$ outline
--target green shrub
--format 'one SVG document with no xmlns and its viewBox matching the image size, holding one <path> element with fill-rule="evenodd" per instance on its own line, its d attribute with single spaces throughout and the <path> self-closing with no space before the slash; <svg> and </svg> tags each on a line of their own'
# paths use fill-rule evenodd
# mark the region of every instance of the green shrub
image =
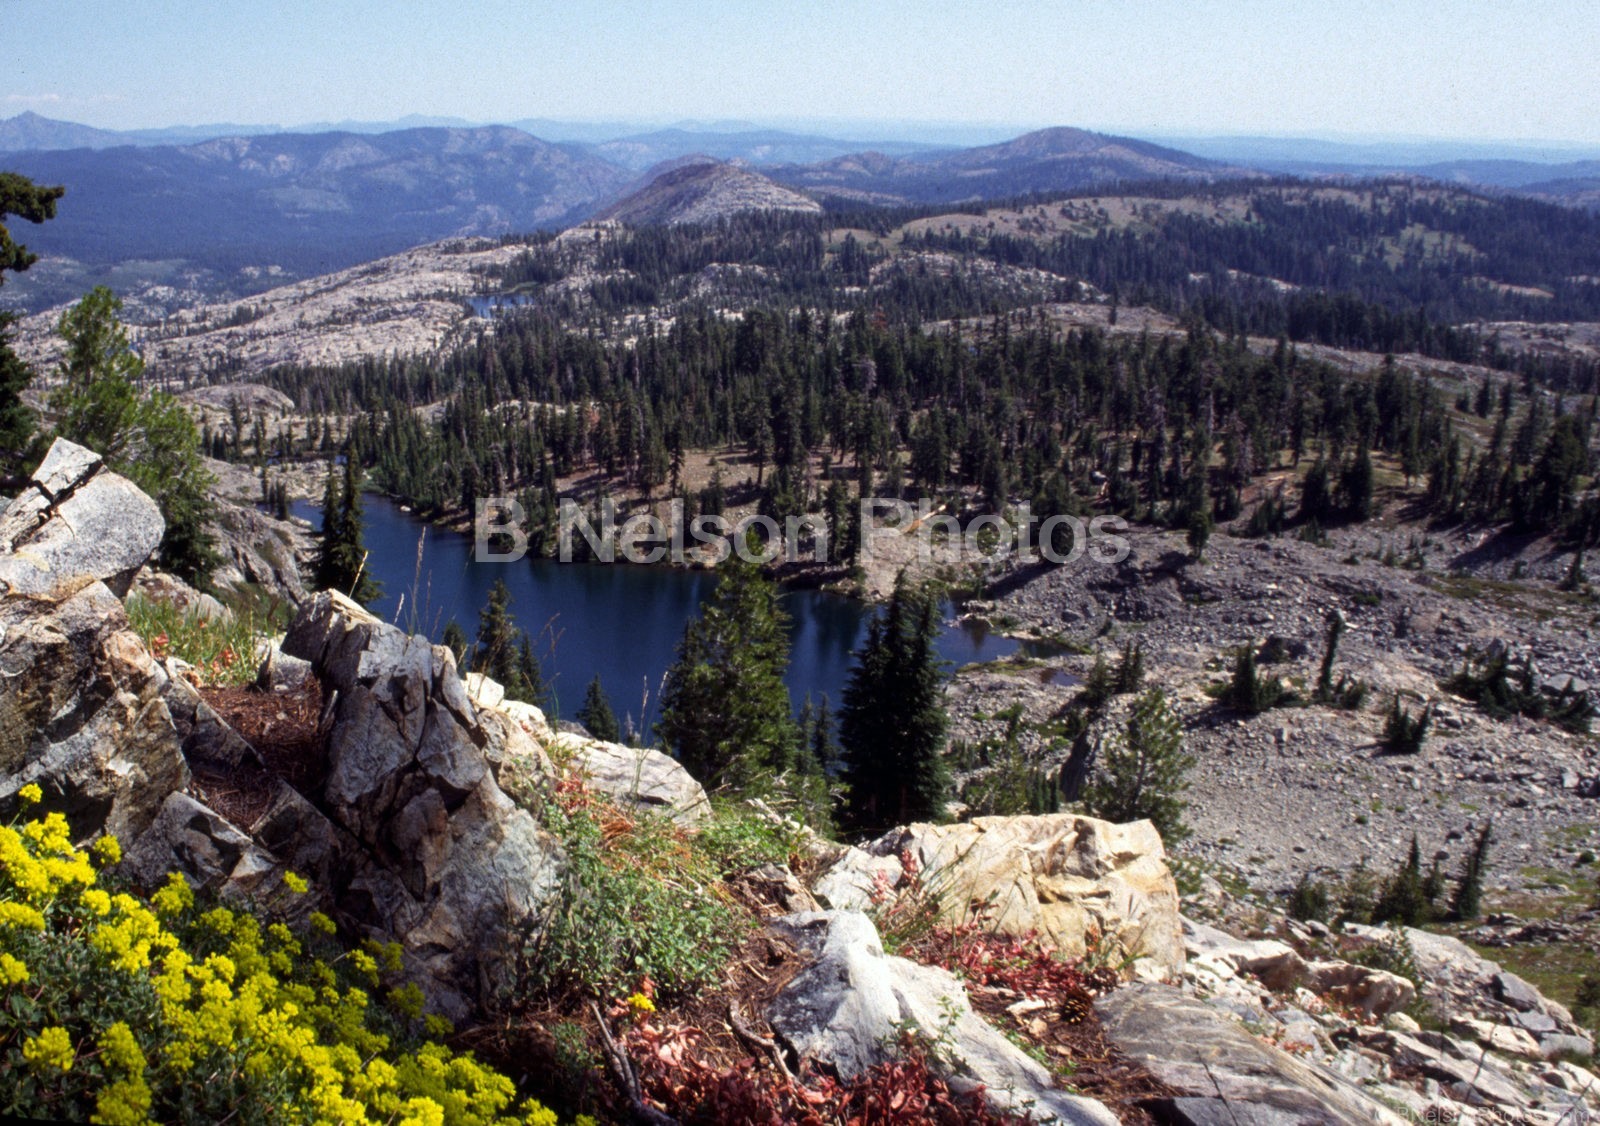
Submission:
<svg viewBox="0 0 1600 1126">
<path fill-rule="evenodd" d="M 1415 716 L 1408 714 L 1403 706 L 1397 692 L 1385 724 L 1384 741 L 1388 750 L 1396 754 L 1412 755 L 1421 752 L 1432 720 L 1432 704 L 1428 704 Z"/>
<path fill-rule="evenodd" d="M 1331 902 L 1329 888 L 1325 882 L 1312 880 L 1309 873 L 1304 873 L 1291 893 L 1288 905 L 1288 914 L 1297 920 L 1326 922 L 1329 918 Z"/>
<path fill-rule="evenodd" d="M 1160 688 L 1154 688 L 1137 698 L 1123 731 L 1108 739 L 1102 750 L 1100 767 L 1086 789 L 1083 802 L 1092 815 L 1116 822 L 1149 819 L 1169 844 L 1188 835 L 1182 816 L 1188 805 L 1181 795 L 1188 789 L 1187 774 L 1194 761 L 1184 750 L 1182 728 Z"/>
<path fill-rule="evenodd" d="M 1504 653 L 1480 658 L 1469 658 L 1457 674 L 1444 682 L 1444 689 L 1475 702 L 1481 711 L 1496 719 L 1516 714 L 1538 719 L 1546 719 L 1571 732 L 1588 733 L 1595 712 L 1586 692 L 1564 691 L 1555 695 L 1546 694 L 1535 682 L 1531 669 L 1525 667 L 1513 674 Z"/>
<path fill-rule="evenodd" d="M 700 829 L 692 845 L 702 853 L 716 874 L 722 876 L 736 875 L 767 863 L 788 865 L 802 844 L 803 831 L 797 824 L 792 827 L 776 823 L 740 804 L 724 804 L 718 801 L 712 821 Z"/>
<path fill-rule="evenodd" d="M 611 807 L 582 798 L 567 804 L 552 801 L 545 811 L 546 826 L 562 840 L 567 858 L 566 882 L 558 906 L 543 934 L 525 953 L 529 984 L 552 995 L 574 993 L 611 999 L 634 992 L 647 976 L 665 998 L 690 994 L 717 979 L 748 924 L 746 917 L 721 898 L 715 865 L 693 845 L 687 832 L 666 819 L 648 815 L 630 818 Z"/>
</svg>

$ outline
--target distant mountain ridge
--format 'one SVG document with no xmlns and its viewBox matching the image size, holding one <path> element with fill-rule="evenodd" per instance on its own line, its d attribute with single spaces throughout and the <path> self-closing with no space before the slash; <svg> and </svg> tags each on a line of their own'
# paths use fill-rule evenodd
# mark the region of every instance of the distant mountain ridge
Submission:
<svg viewBox="0 0 1600 1126">
<path fill-rule="evenodd" d="M 132 145 L 125 135 L 23 113 L 0 123 L 0 137 L 1 167 L 68 189 L 54 221 L 25 230 L 25 240 L 44 260 L 0 291 L 5 305 L 34 311 L 73 299 L 94 284 L 109 283 L 123 292 L 167 290 L 166 306 L 243 297 L 285 281 L 346 268 L 439 239 L 561 228 L 601 214 L 633 224 L 700 222 L 752 209 L 815 211 L 830 198 L 869 204 L 953 204 L 1161 179 L 1201 182 L 1262 175 L 1252 169 L 1140 140 L 1067 127 L 1037 130 L 999 143 L 956 149 L 883 146 L 891 151 L 856 151 L 845 141 L 778 130 L 671 128 L 594 143 L 550 143 L 511 126 L 433 126 L 373 133 L 358 131 L 238 134 L 179 145 Z M 1600 161 L 1547 165 L 1478 161 L 1430 167 L 1427 174 L 1456 183 L 1480 183 L 1580 206 L 1597 207 Z M 26 148 L 45 143 L 74 145 L 65 149 Z"/>
<path fill-rule="evenodd" d="M 1080 188 L 1095 183 L 1158 178 L 1203 179 L 1243 171 L 1237 168 L 1146 142 L 1067 127 L 1039 130 L 999 144 L 895 158 L 883 153 L 857 153 L 809 166 L 796 165 L 773 168 L 767 173 L 780 183 L 821 195 L 835 195 L 875 202 L 946 202 Z"/>
<path fill-rule="evenodd" d="M 587 215 L 597 200 L 615 195 L 633 179 L 626 171 L 576 146 L 553 145 L 506 126 L 469 129 L 427 128 L 372 135 L 337 133 L 222 138 L 191 145 L 10 153 L 4 166 L 43 183 L 67 185 L 57 219 L 27 231 L 27 244 L 37 253 L 103 266 L 133 260 L 182 262 L 230 279 L 248 268 L 279 267 L 291 277 L 328 272 L 434 240 L 458 235 L 492 235 L 569 225 Z M 48 280 L 49 261 L 34 267 Z M 34 283 L 31 272 L 18 283 Z"/>
<path fill-rule="evenodd" d="M 598 212 L 596 219 L 620 221 L 633 226 L 668 226 L 692 223 L 708 223 L 747 211 L 777 211 L 819 213 L 823 209 L 815 200 L 782 186 L 750 169 L 718 161 L 685 159 L 689 162 L 668 168 L 653 177 L 645 186 Z"/>
</svg>

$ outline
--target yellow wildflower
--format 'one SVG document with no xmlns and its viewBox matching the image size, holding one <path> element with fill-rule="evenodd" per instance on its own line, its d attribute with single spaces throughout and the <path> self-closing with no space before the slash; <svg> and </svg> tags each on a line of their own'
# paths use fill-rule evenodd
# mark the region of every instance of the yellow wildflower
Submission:
<svg viewBox="0 0 1600 1126">
<path fill-rule="evenodd" d="M 388 998 L 390 1005 L 400 1014 L 412 1020 L 421 1017 L 424 1004 L 424 997 L 421 990 L 416 983 L 411 982 L 390 991 Z"/>
<path fill-rule="evenodd" d="M 29 807 L 42 801 L 43 795 L 41 787 L 36 783 L 30 783 L 25 785 L 17 792 L 17 796 L 23 808 Z"/>
<path fill-rule="evenodd" d="M 25 1058 L 39 1070 L 56 1069 L 64 1072 L 71 1069 L 75 1055 L 68 1033 L 60 1025 L 44 1028 L 39 1034 L 24 1041 L 22 1050 Z"/>
<path fill-rule="evenodd" d="M 90 1121 L 105 1126 L 147 1126 L 151 1121 L 149 1114 L 152 1098 L 149 1087 L 141 1077 L 111 1082 L 98 1093 L 96 1100 L 96 1110 Z"/>
<path fill-rule="evenodd" d="M 29 981 L 29 972 L 26 964 L 8 953 L 0 953 L 0 983 L 7 985 L 18 985 Z"/>
<path fill-rule="evenodd" d="M 118 1021 L 105 1030 L 99 1040 L 100 1047 L 108 1064 L 132 1076 L 137 1076 L 143 1072 L 147 1062 L 144 1054 L 130 1028 L 125 1022 Z"/>
<path fill-rule="evenodd" d="M 170 918 L 182 914 L 194 905 L 194 894 L 184 876 L 177 872 L 173 872 L 168 875 L 167 883 L 151 897 L 151 903 L 157 914 L 164 918 Z"/>
<path fill-rule="evenodd" d="M 652 999 L 642 993 L 637 992 L 626 999 L 625 1003 L 634 1015 L 640 1016 L 657 1011 Z"/>
<path fill-rule="evenodd" d="M 283 881 L 289 891 L 295 894 L 305 893 L 309 887 L 308 881 L 303 877 L 290 870 L 286 870 L 283 875 Z"/>
<path fill-rule="evenodd" d="M 101 861 L 102 865 L 114 865 L 122 859 L 122 850 L 119 842 L 115 836 L 108 834 L 98 839 L 91 847 L 96 857 Z"/>
<path fill-rule="evenodd" d="M 10 926 L 31 930 L 43 930 L 45 923 L 43 916 L 38 910 L 28 905 L 14 902 L 0 902 L 0 926 Z"/>
</svg>

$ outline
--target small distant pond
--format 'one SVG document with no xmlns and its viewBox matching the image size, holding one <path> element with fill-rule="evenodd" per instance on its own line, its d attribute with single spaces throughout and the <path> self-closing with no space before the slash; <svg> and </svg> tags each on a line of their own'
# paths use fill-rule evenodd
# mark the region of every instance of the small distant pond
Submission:
<svg viewBox="0 0 1600 1126">
<path fill-rule="evenodd" d="M 464 299 L 474 316 L 482 318 L 491 318 L 506 311 L 533 304 L 535 298 L 528 294 L 504 294 L 500 295 L 475 295 Z"/>
</svg>

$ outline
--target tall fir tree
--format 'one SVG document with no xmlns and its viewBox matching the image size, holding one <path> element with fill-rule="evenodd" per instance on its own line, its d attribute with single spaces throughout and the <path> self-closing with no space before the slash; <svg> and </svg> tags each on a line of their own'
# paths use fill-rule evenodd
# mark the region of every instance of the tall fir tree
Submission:
<svg viewBox="0 0 1600 1126">
<path fill-rule="evenodd" d="M 734 556 L 720 565 L 718 582 L 712 597 L 702 605 L 701 616 L 687 626 L 663 686 L 657 734 L 706 788 L 745 792 L 763 789 L 769 780 L 793 767 L 799 738 L 784 677 L 789 655 L 788 618 L 779 605 L 776 587 L 762 576 L 757 565 Z"/>
<path fill-rule="evenodd" d="M 367 566 L 367 552 L 364 546 L 364 508 L 361 495 L 362 477 L 352 454 L 345 459 L 341 473 L 331 463 L 324 487 L 322 531 L 313 570 L 315 586 L 320 590 L 338 590 L 364 606 L 380 597 L 381 588 Z"/>
<path fill-rule="evenodd" d="M 849 791 L 846 819 L 851 828 L 872 834 L 895 824 L 943 820 L 951 783 L 943 752 L 949 721 L 943 698 L 943 668 L 934 646 L 939 626 L 937 598 L 925 587 L 913 586 L 900 577 L 888 604 L 873 618 L 846 685 L 839 720 L 839 739 Z"/>
</svg>

